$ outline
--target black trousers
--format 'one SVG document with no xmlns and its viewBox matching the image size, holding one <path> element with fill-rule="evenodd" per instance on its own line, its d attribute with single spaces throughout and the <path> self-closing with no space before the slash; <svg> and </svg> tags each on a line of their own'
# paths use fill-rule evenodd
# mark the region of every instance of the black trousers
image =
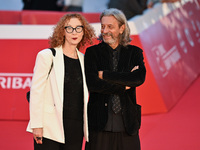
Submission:
<svg viewBox="0 0 200 150">
<path fill-rule="evenodd" d="M 89 142 L 86 143 L 85 150 L 140 150 L 140 142 L 139 135 L 137 134 L 131 136 L 129 135 L 125 132 L 111 132 L 104 131 L 100 132 L 90 132 L 89 137 Z"/>
<path fill-rule="evenodd" d="M 83 122 L 81 121 L 69 119 L 64 119 L 64 123 L 65 137 L 65 144 L 60 143 L 46 138 L 43 138 L 43 144 L 37 144 L 34 139 L 34 150 L 81 150 L 82 146 L 83 138 Z"/>
</svg>

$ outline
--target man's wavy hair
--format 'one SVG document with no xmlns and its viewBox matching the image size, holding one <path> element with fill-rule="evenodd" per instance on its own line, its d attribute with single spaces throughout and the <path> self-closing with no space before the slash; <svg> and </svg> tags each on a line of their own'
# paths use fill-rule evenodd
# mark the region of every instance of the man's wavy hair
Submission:
<svg viewBox="0 0 200 150">
<path fill-rule="evenodd" d="M 54 30 L 52 36 L 49 37 L 49 43 L 50 47 L 54 48 L 55 47 L 63 45 L 65 42 L 65 31 L 66 33 L 64 26 L 65 28 L 65 25 L 66 21 L 70 21 L 71 18 L 78 18 L 82 24 L 83 26 L 83 30 L 84 34 L 82 39 L 78 45 L 77 48 L 83 47 L 87 44 L 85 43 L 92 44 L 93 44 L 93 38 L 95 38 L 95 32 L 93 27 L 89 25 L 88 21 L 82 15 L 78 13 L 71 13 L 67 14 L 62 17 L 54 28 Z"/>
<path fill-rule="evenodd" d="M 115 8 L 112 8 L 104 10 L 100 16 L 100 20 L 102 20 L 102 17 L 107 16 L 111 16 L 115 17 L 115 18 L 118 22 L 120 28 L 124 23 L 125 27 L 124 32 L 121 34 L 119 38 L 120 38 L 119 43 L 121 45 L 125 46 L 129 45 L 131 41 L 130 34 L 130 29 L 126 18 L 123 12 L 122 11 Z M 100 34 L 99 38 L 98 39 L 102 41 L 103 39 L 102 35 Z"/>
</svg>

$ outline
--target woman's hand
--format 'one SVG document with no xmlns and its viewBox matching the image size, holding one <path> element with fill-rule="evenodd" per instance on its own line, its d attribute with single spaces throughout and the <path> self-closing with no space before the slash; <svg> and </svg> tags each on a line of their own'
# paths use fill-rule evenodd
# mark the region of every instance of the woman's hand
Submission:
<svg viewBox="0 0 200 150">
<path fill-rule="evenodd" d="M 42 144 L 43 130 L 43 128 L 33 128 L 33 136 L 37 144 Z"/>
</svg>

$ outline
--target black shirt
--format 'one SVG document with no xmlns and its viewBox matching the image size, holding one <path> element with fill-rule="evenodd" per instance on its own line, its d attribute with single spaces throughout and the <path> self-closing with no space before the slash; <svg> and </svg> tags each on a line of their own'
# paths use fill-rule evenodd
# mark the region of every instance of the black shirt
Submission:
<svg viewBox="0 0 200 150">
<path fill-rule="evenodd" d="M 65 74 L 64 77 L 64 95 L 63 110 L 63 114 L 64 118 L 78 120 L 82 121 L 83 119 L 83 79 L 79 59 L 74 59 L 64 55 Z"/>
<path fill-rule="evenodd" d="M 122 116 L 121 111 L 119 113 L 115 114 L 112 109 L 112 101 L 113 95 L 111 95 L 109 99 L 108 106 L 108 120 L 104 130 L 107 131 L 116 132 L 120 132 L 125 131 L 125 126 L 124 128 L 123 120 Z M 109 53 L 110 57 L 109 58 L 111 63 L 110 64 L 112 65 L 111 68 L 112 71 L 117 71 L 117 67 L 119 59 L 120 52 L 121 46 L 120 44 L 116 49 L 112 49 L 108 44 L 107 46 Z M 113 61 L 113 56 L 115 51 L 117 51 L 117 61 Z"/>
</svg>

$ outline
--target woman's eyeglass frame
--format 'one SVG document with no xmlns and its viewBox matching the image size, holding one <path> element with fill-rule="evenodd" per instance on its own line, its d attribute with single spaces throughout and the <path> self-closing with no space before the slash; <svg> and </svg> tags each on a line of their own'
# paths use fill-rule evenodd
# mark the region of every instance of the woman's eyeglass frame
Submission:
<svg viewBox="0 0 200 150">
<path fill-rule="evenodd" d="M 80 25 L 82 26 L 78 26 L 74 28 L 70 26 L 66 26 L 64 27 L 67 33 L 73 33 L 74 29 L 77 33 L 81 33 L 83 31 L 83 27 L 85 26 Z M 77 29 L 79 29 L 80 27 L 80 31 L 77 31 Z M 70 30 L 70 31 L 69 32 L 69 30 Z"/>
</svg>

